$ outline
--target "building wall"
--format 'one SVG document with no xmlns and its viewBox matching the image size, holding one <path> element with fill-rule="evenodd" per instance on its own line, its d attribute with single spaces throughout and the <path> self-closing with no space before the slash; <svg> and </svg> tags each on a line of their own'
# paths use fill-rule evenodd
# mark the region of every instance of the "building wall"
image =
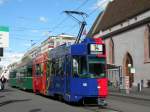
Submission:
<svg viewBox="0 0 150 112">
<path fill-rule="evenodd" d="M 75 40 L 75 37 L 67 35 L 59 35 L 61 36 L 50 37 L 46 40 L 43 42 L 42 41 L 40 48 L 41 46 L 41 53 L 47 52 L 48 51 L 56 47 L 65 43 L 69 45 L 73 44 Z"/>
<path fill-rule="evenodd" d="M 142 80 L 144 80 L 144 86 L 148 85 L 147 84 L 147 80 L 150 80 L 150 63 L 144 63 L 144 34 L 146 25 L 139 27 L 114 36 L 112 38 L 114 42 L 114 56 L 115 60 L 114 64 L 123 67 L 123 61 L 125 56 L 127 52 L 132 56 L 133 62 L 133 67 L 135 68 L 134 81 L 133 85 L 135 86 Z M 105 39 L 107 55 L 107 62 L 109 62 L 109 46 L 110 38 L 106 38 L 108 39 Z M 125 77 L 124 71 L 123 74 Z"/>
</svg>

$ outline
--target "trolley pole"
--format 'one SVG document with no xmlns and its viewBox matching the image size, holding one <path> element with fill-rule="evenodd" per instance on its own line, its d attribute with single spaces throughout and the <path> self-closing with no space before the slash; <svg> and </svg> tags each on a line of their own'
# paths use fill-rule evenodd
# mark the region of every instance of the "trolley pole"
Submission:
<svg viewBox="0 0 150 112">
<path fill-rule="evenodd" d="M 87 17 L 87 14 L 83 12 L 75 11 L 64 11 L 66 14 L 70 16 L 76 21 L 80 24 L 81 24 L 79 32 L 75 41 L 75 44 L 78 44 L 82 35 L 84 29 L 86 24 L 85 17 Z M 78 19 L 76 19 L 78 18 L 72 15 L 78 15 L 82 17 L 84 19 L 82 21 Z"/>
</svg>

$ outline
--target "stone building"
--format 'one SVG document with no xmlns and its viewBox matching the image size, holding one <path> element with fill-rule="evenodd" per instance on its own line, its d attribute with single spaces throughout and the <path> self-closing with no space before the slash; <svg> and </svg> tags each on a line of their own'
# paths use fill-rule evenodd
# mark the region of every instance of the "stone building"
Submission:
<svg viewBox="0 0 150 112">
<path fill-rule="evenodd" d="M 23 58 L 28 56 L 32 58 L 35 58 L 38 54 L 43 53 L 49 51 L 54 48 L 65 43 L 69 45 L 73 44 L 75 41 L 76 37 L 70 35 L 60 34 L 62 35 L 55 36 L 51 36 L 47 38 L 47 39 L 42 42 L 41 43 L 41 44 L 36 46 L 32 46 L 32 48 L 25 53 L 23 57 Z"/>
<path fill-rule="evenodd" d="M 73 44 L 75 41 L 76 37 L 70 35 L 60 34 L 62 35 L 55 36 L 51 36 L 44 41 L 42 42 L 40 46 L 41 46 L 41 51 L 42 53 L 52 49 L 56 47 L 65 43 L 69 45 Z"/>
<path fill-rule="evenodd" d="M 147 87 L 150 80 L 150 0 L 114 0 L 108 4 L 105 10 L 101 13 L 100 13 L 88 34 L 89 37 L 93 37 L 97 38 L 101 37 L 103 38 L 105 43 L 106 43 L 107 59 L 107 63 L 111 65 L 118 66 L 122 68 L 121 74 L 122 80 L 119 76 L 119 81 L 123 81 L 124 83 L 122 83 L 125 88 L 125 77 L 128 76 L 129 78 L 129 87 L 131 88 L 140 84 L 145 87 Z"/>
</svg>

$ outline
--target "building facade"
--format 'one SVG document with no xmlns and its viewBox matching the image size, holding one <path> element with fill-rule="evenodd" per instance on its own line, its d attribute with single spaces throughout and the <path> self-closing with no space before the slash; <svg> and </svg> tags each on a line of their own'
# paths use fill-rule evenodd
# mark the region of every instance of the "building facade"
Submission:
<svg viewBox="0 0 150 112">
<path fill-rule="evenodd" d="M 122 75 L 117 78 L 113 79 L 114 78 L 110 78 L 111 81 L 118 82 L 124 82 L 121 84 L 125 87 L 127 82 L 126 81 L 126 77 L 130 78 L 128 79 L 129 87 L 131 88 L 138 85 L 139 84 L 143 86 L 144 87 L 148 87 L 148 82 L 150 82 L 150 1 L 148 0 L 113 0 L 115 1 L 109 3 L 106 9 L 98 18 L 95 22 L 95 27 L 94 25 L 89 34 L 90 35 L 94 36 L 96 38 L 102 37 L 104 40 L 106 44 L 107 58 L 107 63 L 111 65 L 120 66 L 121 68 L 121 73 Z M 114 81 L 114 80 L 118 80 L 119 81 Z"/>
</svg>

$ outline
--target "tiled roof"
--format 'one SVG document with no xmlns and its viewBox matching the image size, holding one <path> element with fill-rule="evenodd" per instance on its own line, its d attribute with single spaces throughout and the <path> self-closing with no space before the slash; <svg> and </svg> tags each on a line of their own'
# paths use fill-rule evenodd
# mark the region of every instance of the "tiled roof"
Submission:
<svg viewBox="0 0 150 112">
<path fill-rule="evenodd" d="M 98 33 L 98 31 L 103 30 L 105 30 L 114 26 L 125 21 L 138 15 L 149 10 L 150 10 L 150 0 L 114 0 L 114 1 L 109 3 L 101 18 L 99 17 L 97 18 L 101 19 L 100 21 L 97 19 L 94 24 L 94 25 L 97 24 L 96 30 L 95 30 L 94 34 Z"/>
</svg>

